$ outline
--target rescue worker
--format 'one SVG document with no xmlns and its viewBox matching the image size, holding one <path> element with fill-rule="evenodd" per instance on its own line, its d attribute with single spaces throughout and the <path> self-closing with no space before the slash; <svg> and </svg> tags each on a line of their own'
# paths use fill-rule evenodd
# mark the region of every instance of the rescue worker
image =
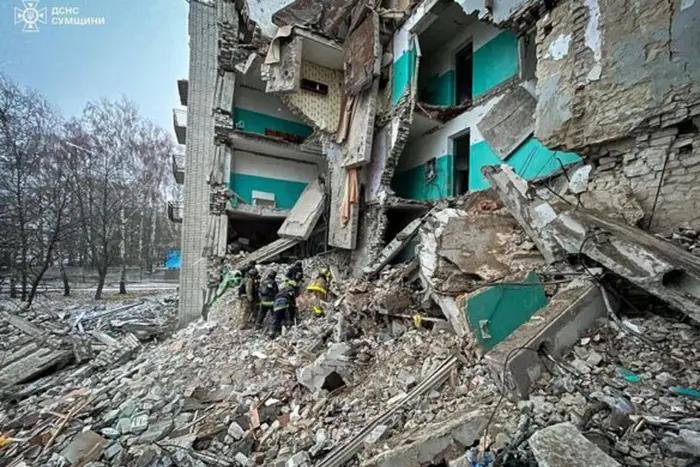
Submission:
<svg viewBox="0 0 700 467">
<path fill-rule="evenodd" d="M 304 280 L 302 261 L 297 261 L 287 270 L 286 277 L 285 286 L 293 287 L 295 291 L 297 296 L 299 295 L 301 286 Z"/>
<path fill-rule="evenodd" d="M 274 312 L 272 324 L 268 336 L 273 338 L 280 334 L 282 329 L 282 326 L 285 321 L 293 323 L 296 318 L 296 292 L 293 286 L 285 286 L 275 297 L 273 311 Z"/>
<path fill-rule="evenodd" d="M 275 297 L 280 292 L 276 281 L 276 271 L 270 270 L 260 286 L 260 302 L 256 322 L 256 329 L 262 329 L 265 317 L 269 311 L 273 311 Z"/>
<path fill-rule="evenodd" d="M 328 287 L 330 280 L 331 273 L 327 268 L 323 268 L 318 273 L 316 278 L 311 282 L 307 288 L 307 291 L 311 292 L 314 299 L 314 303 L 311 311 L 317 316 L 322 317 L 324 313 L 321 303 L 327 299 L 328 291 Z"/>
<path fill-rule="evenodd" d="M 255 313 L 259 297 L 258 290 L 259 286 L 258 277 L 259 273 L 257 268 L 253 267 L 248 270 L 243 287 L 244 285 L 244 294 L 242 298 L 242 309 L 243 313 L 242 320 L 241 329 L 246 329 L 253 319 L 253 314 Z"/>
</svg>

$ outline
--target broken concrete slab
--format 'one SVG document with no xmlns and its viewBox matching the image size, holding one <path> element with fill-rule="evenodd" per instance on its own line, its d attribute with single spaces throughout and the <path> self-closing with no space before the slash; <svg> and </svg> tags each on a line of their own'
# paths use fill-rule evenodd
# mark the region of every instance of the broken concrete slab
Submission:
<svg viewBox="0 0 700 467">
<path fill-rule="evenodd" d="M 528 191 L 527 183 L 506 167 L 483 167 L 483 173 L 496 189 L 502 201 L 526 231 L 548 261 L 563 260 L 568 255 L 584 255 L 596 261 L 608 269 L 661 299 L 695 320 L 700 322 L 700 258 L 668 242 L 618 220 L 594 214 L 586 210 L 569 205 L 551 204 L 539 199 L 530 200 L 525 195 Z"/>
<path fill-rule="evenodd" d="M 329 37 L 335 37 L 341 24 L 344 19 L 348 18 L 355 4 L 355 0 L 331 0 L 322 2 L 318 2 L 313 0 L 297 0 L 279 10 L 272 15 L 272 21 L 276 26 L 295 25 L 317 30 Z"/>
<path fill-rule="evenodd" d="M 454 414 L 446 419 L 406 433 L 402 433 L 399 440 L 397 440 L 398 447 L 382 453 L 362 464 L 365 467 L 402 467 L 414 465 L 430 465 L 443 460 L 454 454 L 464 452 L 465 447 L 471 445 L 473 441 L 480 438 L 488 418 L 482 410 L 474 410 Z"/>
<path fill-rule="evenodd" d="M 241 259 L 232 265 L 234 269 L 238 269 L 253 261 L 262 262 L 270 260 L 287 250 L 298 244 L 301 240 L 286 238 L 279 238 L 273 242 L 257 250 Z"/>
<path fill-rule="evenodd" d="M 548 263 L 554 263 L 560 255 L 561 249 L 547 226 L 556 217 L 556 213 L 549 204 L 541 200 L 532 201 L 528 196 L 529 187 L 526 181 L 514 174 L 513 170 L 508 166 L 484 166 L 481 171 L 490 184 L 498 193 L 501 200 L 511 214 L 528 234 Z"/>
<path fill-rule="evenodd" d="M 534 115 L 537 101 L 522 86 L 515 86 L 502 97 L 476 126 L 494 152 L 503 160 L 507 159 L 510 154 L 532 135 L 535 124 Z"/>
<path fill-rule="evenodd" d="M 263 72 L 263 78 L 266 82 L 266 92 L 271 93 L 291 93 L 298 92 L 300 88 L 303 41 L 302 37 L 293 37 L 289 40 L 279 39 L 276 43 L 279 48 L 279 62 L 276 63 L 264 64 L 262 68 Z"/>
<path fill-rule="evenodd" d="M 354 96 L 371 87 L 373 78 L 379 74 L 379 59 L 381 52 L 381 47 L 379 33 L 379 16 L 375 11 L 371 10 L 364 20 L 350 35 L 346 40 L 344 57 L 345 79 L 345 91 L 347 95 Z"/>
<path fill-rule="evenodd" d="M 327 351 L 316 359 L 313 363 L 297 370 L 297 379 L 299 383 L 315 393 L 325 390 L 332 391 L 349 383 L 352 379 L 352 367 L 350 354 L 351 350 L 350 345 L 343 343 L 337 343 L 331 345 Z"/>
<path fill-rule="evenodd" d="M 528 442 L 539 465 L 543 467 L 587 467 L 591 466 L 602 467 L 618 467 L 622 465 L 609 456 L 580 433 L 572 423 L 561 423 L 540 430 L 530 437 Z"/>
<path fill-rule="evenodd" d="M 325 194 L 323 188 L 318 180 L 307 185 L 277 233 L 281 237 L 302 240 L 308 239 L 315 227 L 318 220 L 323 213 L 325 205 Z"/>
<path fill-rule="evenodd" d="M 530 386 L 543 375 L 545 368 L 538 354 L 529 349 L 545 348 L 551 355 L 558 356 L 575 344 L 584 332 L 592 326 L 598 318 L 606 316 L 607 312 L 606 307 L 598 287 L 590 282 L 576 281 L 552 297 L 548 305 L 536 312 L 529 321 L 523 324 L 505 340 L 485 355 L 485 360 L 495 378 L 504 388 L 513 392 L 519 397 L 524 399 L 528 397 Z"/>
<path fill-rule="evenodd" d="M 421 218 L 414 220 L 398 233 L 395 238 L 391 241 L 373 261 L 370 265 L 365 268 L 363 272 L 366 279 L 370 279 L 378 273 L 407 245 L 417 232 L 422 222 Z"/>
<path fill-rule="evenodd" d="M 374 122 L 376 114 L 377 100 L 379 85 L 379 81 L 374 79 L 374 84 L 354 97 L 350 123 L 347 138 L 343 150 L 343 155 L 342 166 L 347 169 L 359 167 L 370 162 L 371 158 L 373 138 L 374 134 Z"/>
<path fill-rule="evenodd" d="M 0 369 L 0 384 L 5 385 L 11 385 L 18 384 L 32 379 L 37 376 L 54 367 L 64 365 L 74 359 L 74 355 L 73 350 L 44 348 L 39 348 L 29 354 L 7 364 Z"/>
<path fill-rule="evenodd" d="M 659 298 L 695 320 L 700 322 L 700 258 L 668 242 L 636 228 L 615 220 L 596 216 L 579 209 L 575 211 L 563 212 L 552 225 L 553 235 L 568 254 L 583 254 L 596 261 L 605 267 Z"/>
</svg>

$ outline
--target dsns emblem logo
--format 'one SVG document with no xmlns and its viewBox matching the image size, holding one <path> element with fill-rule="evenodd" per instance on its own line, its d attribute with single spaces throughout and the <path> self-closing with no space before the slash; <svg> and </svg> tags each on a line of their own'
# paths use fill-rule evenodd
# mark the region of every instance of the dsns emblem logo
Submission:
<svg viewBox="0 0 700 467">
<path fill-rule="evenodd" d="M 46 24 L 47 8 L 38 8 L 39 0 L 23 0 L 24 9 L 16 8 L 14 10 L 14 14 L 15 24 L 23 23 L 23 32 L 39 32 L 38 23 Z"/>
</svg>

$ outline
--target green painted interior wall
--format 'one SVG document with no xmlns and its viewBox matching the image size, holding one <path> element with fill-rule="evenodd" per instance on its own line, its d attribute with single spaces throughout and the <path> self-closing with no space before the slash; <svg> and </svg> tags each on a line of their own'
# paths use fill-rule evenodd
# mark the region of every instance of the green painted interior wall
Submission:
<svg viewBox="0 0 700 467">
<path fill-rule="evenodd" d="M 425 179 L 426 169 L 425 163 L 408 170 L 396 173 L 392 180 L 392 189 L 401 197 L 422 201 L 427 201 L 445 198 L 452 196 L 454 183 L 453 176 L 454 159 L 452 155 L 445 155 L 436 159 L 436 177 L 428 183 Z"/>
<path fill-rule="evenodd" d="M 433 76 L 421 90 L 421 101 L 432 105 L 453 106 L 456 104 L 456 74 L 454 70 L 450 70 L 439 76 Z"/>
<path fill-rule="evenodd" d="M 243 125 L 242 131 L 264 135 L 266 129 L 293 134 L 305 138 L 311 135 L 313 131 L 311 127 L 298 122 L 291 121 L 249 110 L 240 108 L 234 108 L 233 111 L 235 125 L 242 121 Z"/>
<path fill-rule="evenodd" d="M 411 49 L 402 54 L 394 63 L 393 68 L 392 91 L 392 101 L 395 105 L 399 101 L 405 90 L 410 83 L 416 61 L 416 54 L 415 50 Z"/>
<path fill-rule="evenodd" d="M 548 175 L 561 168 L 557 158 L 563 165 L 570 165 L 581 160 L 579 156 L 573 153 L 553 151 L 545 147 L 535 138 L 531 137 L 518 148 L 507 158 L 506 163 L 512 167 L 517 174 L 528 180 Z M 469 191 L 478 191 L 487 189 L 490 185 L 481 172 L 481 167 L 489 165 L 499 165 L 503 162 L 493 151 L 485 140 L 470 146 L 469 162 Z"/>
<path fill-rule="evenodd" d="M 248 203 L 252 204 L 252 191 L 262 191 L 275 194 L 276 206 L 280 209 L 291 209 L 299 198 L 308 183 L 256 176 L 231 172 L 229 185 L 231 189 Z"/>
<path fill-rule="evenodd" d="M 518 39 L 515 33 L 511 31 L 503 31 L 495 37 L 474 52 L 473 61 L 473 67 L 472 90 L 473 97 L 477 97 L 512 77 L 518 73 L 519 56 L 518 51 Z"/>
<path fill-rule="evenodd" d="M 465 312 L 470 327 L 485 350 L 490 350 L 505 339 L 519 327 L 530 319 L 538 310 L 547 305 L 548 301 L 538 275 L 531 271 L 524 282 L 537 285 L 530 286 L 496 285 L 470 298 L 465 305 Z M 486 330 L 490 336 L 486 337 L 482 332 L 480 323 L 483 319 L 489 321 Z"/>
</svg>

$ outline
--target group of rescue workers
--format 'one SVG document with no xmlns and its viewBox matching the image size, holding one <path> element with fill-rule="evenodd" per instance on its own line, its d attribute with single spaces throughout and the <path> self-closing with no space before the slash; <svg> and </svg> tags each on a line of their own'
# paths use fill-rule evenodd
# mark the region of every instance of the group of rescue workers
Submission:
<svg viewBox="0 0 700 467">
<path fill-rule="evenodd" d="M 271 312 L 272 318 L 268 333 L 269 337 L 273 338 L 280 334 L 283 326 L 289 327 L 296 325 L 297 315 L 297 298 L 300 294 L 304 279 L 303 267 L 301 261 L 296 261 L 287 271 L 283 286 L 280 290 L 277 281 L 277 272 L 271 269 L 261 281 L 256 262 L 250 263 L 240 271 L 235 271 L 236 280 L 239 284 L 239 293 L 243 314 L 242 327 L 247 328 L 254 325 L 257 330 L 262 330 L 266 316 Z M 327 298 L 331 275 L 330 271 L 326 268 L 322 268 L 308 286 L 306 290 L 312 294 L 313 298 L 312 312 L 319 317 L 324 316 L 323 303 Z"/>
</svg>

